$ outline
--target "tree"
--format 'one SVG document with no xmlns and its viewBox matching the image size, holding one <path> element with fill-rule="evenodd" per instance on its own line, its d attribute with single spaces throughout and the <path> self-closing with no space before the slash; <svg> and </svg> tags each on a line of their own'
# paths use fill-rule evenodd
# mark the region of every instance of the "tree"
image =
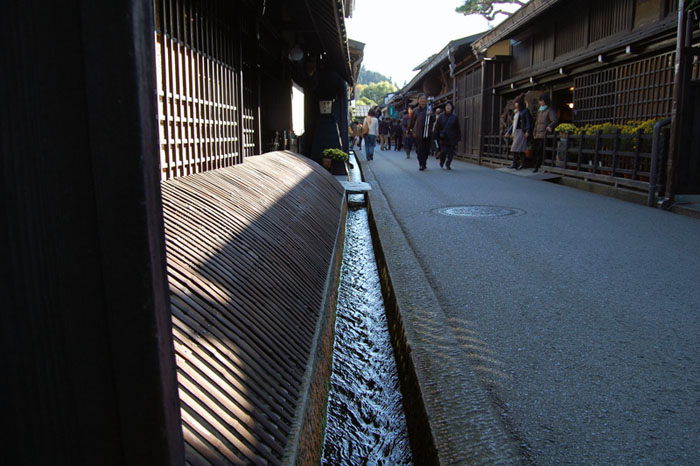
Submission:
<svg viewBox="0 0 700 466">
<path fill-rule="evenodd" d="M 368 105 L 373 107 L 376 106 L 376 102 L 375 102 L 370 99 L 366 97 L 362 97 L 358 100 L 356 100 L 356 105 Z"/>
<path fill-rule="evenodd" d="M 378 82 L 387 81 L 391 82 L 391 78 L 385 76 L 380 73 L 373 71 L 368 70 L 362 65 L 358 78 L 358 83 L 363 84 L 380 83 Z"/>
<path fill-rule="evenodd" d="M 466 15 L 478 14 L 490 21 L 494 20 L 496 15 L 502 14 L 509 16 L 513 13 L 501 9 L 495 10 L 497 5 L 511 4 L 516 4 L 522 7 L 526 4 L 518 0 L 464 0 L 464 4 L 461 6 L 456 8 L 456 12 Z"/>
<path fill-rule="evenodd" d="M 359 84 L 355 92 L 359 92 L 360 98 L 366 98 L 376 103 L 383 103 L 383 99 L 386 95 L 397 91 L 397 87 L 389 81 L 384 81 L 377 83 L 373 83 L 363 86 L 361 90 Z"/>
</svg>

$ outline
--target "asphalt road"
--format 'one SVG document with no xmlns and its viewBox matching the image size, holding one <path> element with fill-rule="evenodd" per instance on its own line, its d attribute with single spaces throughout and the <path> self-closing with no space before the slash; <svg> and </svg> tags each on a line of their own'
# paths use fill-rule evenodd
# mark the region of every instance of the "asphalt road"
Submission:
<svg viewBox="0 0 700 466">
<path fill-rule="evenodd" d="M 462 348 L 510 435 L 519 443 L 524 460 L 538 465 L 571 464 L 700 464 L 700 221 L 690 218 L 546 182 L 524 178 L 455 160 L 451 171 L 440 169 L 437 160 L 430 158 L 427 171 L 419 171 L 414 152 L 408 161 L 403 153 L 377 150 L 373 162 L 363 162 L 365 173 L 374 179 L 373 188 L 382 192 L 415 253 Z M 516 215 L 482 218 L 447 216 L 438 212 L 442 207 L 495 206 L 515 209 Z"/>
</svg>

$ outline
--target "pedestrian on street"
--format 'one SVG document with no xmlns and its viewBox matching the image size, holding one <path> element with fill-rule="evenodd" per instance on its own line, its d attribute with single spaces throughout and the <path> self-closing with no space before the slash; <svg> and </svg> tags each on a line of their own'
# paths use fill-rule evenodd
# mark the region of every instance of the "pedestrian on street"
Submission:
<svg viewBox="0 0 700 466">
<path fill-rule="evenodd" d="M 409 130 L 410 121 L 413 110 L 411 107 L 408 107 L 405 115 L 402 120 L 401 124 L 403 132 L 403 145 L 405 149 L 406 154 L 406 158 L 409 160 L 413 144 L 413 138 Z"/>
<path fill-rule="evenodd" d="M 514 101 L 514 110 L 513 123 L 510 129 L 506 132 L 506 136 L 514 138 L 511 148 L 513 155 L 513 164 L 507 168 L 520 170 L 524 167 L 525 159 L 524 153 L 527 149 L 528 142 L 532 129 L 532 118 L 526 106 L 524 95 L 520 94 Z"/>
<path fill-rule="evenodd" d="M 548 94 L 544 93 L 539 97 L 539 107 L 533 135 L 534 141 L 535 166 L 533 172 L 534 173 L 538 172 L 539 168 L 543 164 L 545 146 L 544 139 L 547 133 L 552 133 L 558 122 L 558 117 L 556 111 L 550 107 L 550 99 Z"/>
<path fill-rule="evenodd" d="M 432 112 L 429 106 L 426 94 L 421 94 L 418 99 L 418 106 L 412 114 L 409 126 L 409 129 L 415 140 L 420 172 L 427 169 L 427 159 L 430 153 L 430 148 L 433 139 L 432 128 L 434 122 L 432 118 Z"/>
<path fill-rule="evenodd" d="M 358 121 L 355 127 L 355 135 L 354 139 L 355 143 L 358 146 L 358 150 L 362 150 L 363 125 Z"/>
<path fill-rule="evenodd" d="M 401 150 L 402 144 L 402 130 L 401 125 L 398 119 L 393 119 L 391 128 L 392 138 L 394 142 L 394 150 L 398 151 Z"/>
<path fill-rule="evenodd" d="M 380 148 L 382 151 L 387 150 L 388 138 L 389 130 L 389 126 L 386 116 L 379 121 L 379 130 Z"/>
<path fill-rule="evenodd" d="M 461 132 L 458 119 L 453 110 L 453 106 L 451 102 L 447 102 L 444 109 L 444 113 L 440 114 L 436 123 L 435 132 L 440 142 L 440 168 L 444 165 L 446 169 L 451 170 L 451 165 L 454 155 L 457 143 L 461 140 Z"/>
<path fill-rule="evenodd" d="M 370 109 L 368 114 L 363 123 L 363 131 L 365 142 L 365 148 L 366 158 L 368 161 L 373 160 L 374 151 L 378 134 L 378 121 L 375 115 L 374 109 Z"/>
</svg>

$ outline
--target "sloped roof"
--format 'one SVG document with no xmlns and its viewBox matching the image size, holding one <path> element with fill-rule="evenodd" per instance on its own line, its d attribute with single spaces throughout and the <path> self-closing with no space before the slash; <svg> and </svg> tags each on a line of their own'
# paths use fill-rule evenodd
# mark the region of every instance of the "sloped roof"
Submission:
<svg viewBox="0 0 700 466">
<path fill-rule="evenodd" d="M 508 38 L 511 35 L 531 21 L 542 12 L 550 8 L 562 0 L 530 0 L 528 3 L 516 11 L 510 16 L 498 25 L 483 35 L 477 40 L 472 43 L 473 49 L 480 53 L 486 48 L 501 40 Z"/>
<path fill-rule="evenodd" d="M 449 60 L 449 54 L 451 49 L 457 48 L 465 45 L 469 45 L 484 35 L 484 31 L 476 34 L 462 38 L 450 41 L 440 52 L 434 54 L 415 68 L 421 70 L 401 91 L 403 92 L 411 89 L 433 69 L 445 61 Z"/>
<path fill-rule="evenodd" d="M 306 9 L 319 39 L 317 44 L 324 53 L 324 60 L 328 60 L 331 67 L 335 70 L 349 83 L 353 83 L 353 80 L 347 34 L 344 18 L 344 6 L 342 0 L 305 0 Z"/>
</svg>

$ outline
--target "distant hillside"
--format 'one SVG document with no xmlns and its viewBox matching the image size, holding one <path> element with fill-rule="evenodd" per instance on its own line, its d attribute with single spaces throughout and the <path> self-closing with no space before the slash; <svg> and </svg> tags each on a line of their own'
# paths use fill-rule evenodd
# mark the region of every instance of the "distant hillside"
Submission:
<svg viewBox="0 0 700 466">
<path fill-rule="evenodd" d="M 385 81 L 394 83 L 390 77 L 385 76 L 378 72 L 367 70 L 363 65 L 361 68 L 358 79 L 358 84 L 362 84 L 366 85 L 368 84 L 377 83 Z"/>
</svg>

